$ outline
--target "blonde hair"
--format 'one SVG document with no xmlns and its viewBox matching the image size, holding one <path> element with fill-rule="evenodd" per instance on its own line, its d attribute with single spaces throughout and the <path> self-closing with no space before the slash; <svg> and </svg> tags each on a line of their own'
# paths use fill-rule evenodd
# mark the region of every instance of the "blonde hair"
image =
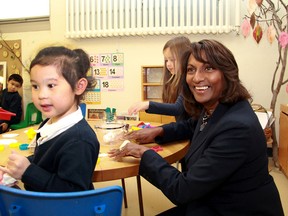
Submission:
<svg viewBox="0 0 288 216">
<path fill-rule="evenodd" d="M 182 54 L 186 52 L 190 47 L 191 42 L 190 41 L 187 37 L 182 36 L 178 36 L 173 38 L 166 42 L 166 43 L 163 48 L 163 53 L 168 47 L 175 58 L 175 60 L 177 63 L 177 68 L 175 68 L 175 74 L 171 75 L 170 71 L 167 69 L 165 61 L 164 62 L 165 67 L 164 67 L 162 96 L 162 101 L 165 103 L 174 103 L 181 92 L 181 88 L 180 81 L 182 72 L 181 71 L 181 61 Z"/>
</svg>

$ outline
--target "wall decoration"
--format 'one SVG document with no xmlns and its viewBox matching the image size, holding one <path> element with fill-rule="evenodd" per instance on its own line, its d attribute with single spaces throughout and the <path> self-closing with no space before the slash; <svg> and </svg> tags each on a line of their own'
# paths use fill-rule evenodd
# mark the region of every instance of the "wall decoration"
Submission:
<svg viewBox="0 0 288 216">
<path fill-rule="evenodd" d="M 100 87 L 101 91 L 119 91 L 123 90 L 124 86 L 124 53 L 103 53 L 105 54 L 91 55 L 90 57 L 92 76 L 97 78 L 100 79 L 100 83 L 101 85 Z"/>
<path fill-rule="evenodd" d="M 105 116 L 105 109 L 88 109 L 88 120 L 100 120 L 104 118 Z"/>
<path fill-rule="evenodd" d="M 281 91 L 281 87 L 285 85 L 288 89 L 288 80 L 286 72 L 287 72 L 288 62 L 287 58 L 288 54 L 288 9 L 287 5 L 284 0 L 274 1 L 266 0 L 268 1 L 250 1 L 247 8 L 250 13 L 244 17 L 241 27 L 242 33 L 244 37 L 248 37 L 251 29 L 253 30 L 253 37 L 257 43 L 260 43 L 262 36 L 265 35 L 267 36 L 267 40 L 271 45 L 277 38 L 277 61 L 272 60 L 271 63 L 275 64 L 275 68 L 272 72 L 271 79 L 271 89 L 272 96 L 269 109 L 272 110 L 272 115 L 275 116 L 275 112 L 277 111 L 276 106 L 278 96 Z M 277 139 L 275 123 L 271 125 L 272 133 L 272 150 L 274 165 L 279 168 L 278 157 L 278 151 L 279 145 Z M 261 28 L 265 25 L 265 28 Z M 263 32 L 265 30 L 268 32 Z"/>
<path fill-rule="evenodd" d="M 84 102 L 87 104 L 101 104 L 101 95 L 100 91 L 99 91 L 95 89 L 96 90 L 88 90 L 85 95 Z"/>
<path fill-rule="evenodd" d="M 4 62 L 0 62 L 0 91 L 1 91 L 6 88 L 6 78 L 7 72 L 6 67 L 7 69 L 6 62 L 2 61 Z"/>
<path fill-rule="evenodd" d="M 22 75 L 22 68 L 26 69 L 24 68 L 26 67 L 22 64 L 21 53 L 21 40 L 5 40 L 3 39 L 1 33 L 0 35 L 0 62 L 6 62 L 6 73 L 5 82 L 3 83 L 6 87 L 6 80 L 10 75 L 15 73 L 18 74 Z M 19 93 L 22 95 L 23 93 L 23 88 L 19 89 Z"/>
<path fill-rule="evenodd" d="M 107 91 L 116 91 L 123 90 L 124 88 L 124 80 L 122 79 L 117 79 L 109 78 L 107 79 L 101 79 L 101 88 L 102 92 Z"/>
<path fill-rule="evenodd" d="M 90 55 L 90 60 L 91 68 L 88 74 L 96 79 L 97 83 L 94 89 L 88 90 L 84 99 L 85 103 L 90 104 L 101 104 L 101 92 L 118 91 L 122 91 L 124 88 L 124 53 L 106 53 L 102 54 Z"/>
<path fill-rule="evenodd" d="M 0 38 L 0 61 L 5 61 L 7 64 L 7 76 L 8 76 L 14 73 L 17 73 L 21 75 L 22 71 L 22 67 L 21 50 L 21 40 L 5 40 Z"/>
<path fill-rule="evenodd" d="M 100 79 L 96 79 L 96 84 L 94 88 L 95 89 L 88 89 L 86 93 L 83 101 L 87 104 L 99 104 L 101 103 L 101 99 L 100 84 Z M 91 76 L 90 74 L 89 76 Z"/>
</svg>

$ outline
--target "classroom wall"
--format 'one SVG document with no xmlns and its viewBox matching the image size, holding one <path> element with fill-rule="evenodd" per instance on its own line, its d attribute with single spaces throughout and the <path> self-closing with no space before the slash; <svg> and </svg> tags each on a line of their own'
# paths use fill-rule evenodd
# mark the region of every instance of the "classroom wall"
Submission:
<svg viewBox="0 0 288 216">
<path fill-rule="evenodd" d="M 65 38 L 65 1 L 51 0 L 51 9 L 50 30 L 30 31 L 19 28 L 19 32 L 15 32 L 3 33 L 3 37 L 7 40 L 21 39 L 22 43 L 22 59 L 24 63 L 28 67 L 31 60 L 39 48 L 53 44 L 68 45 L 77 48 L 81 48 L 85 50 L 90 54 L 120 52 L 124 52 L 124 74 L 125 90 L 120 92 L 105 92 L 101 94 L 102 101 L 101 105 L 89 105 L 89 107 L 98 108 L 115 107 L 118 112 L 126 111 L 131 104 L 137 101 L 141 100 L 141 65 L 163 65 L 163 60 L 162 49 L 166 41 L 176 35 L 158 36 L 144 36 L 114 37 L 87 39 L 69 39 Z M 276 42 L 270 46 L 264 34 L 262 41 L 258 45 L 254 40 L 251 34 L 246 40 L 243 36 L 234 32 L 229 34 L 213 35 L 209 35 L 205 34 L 201 35 L 185 35 L 192 41 L 197 41 L 206 38 L 219 40 L 225 44 L 234 54 L 240 69 L 240 77 L 245 86 L 253 93 L 254 103 L 259 103 L 268 108 L 272 97 L 270 86 L 278 55 Z M 26 72 L 23 72 L 24 80 L 24 99 L 26 104 L 31 101 L 30 91 L 29 76 Z M 276 117 L 279 118 L 279 104 L 288 102 L 284 86 L 279 95 L 277 104 Z"/>
</svg>

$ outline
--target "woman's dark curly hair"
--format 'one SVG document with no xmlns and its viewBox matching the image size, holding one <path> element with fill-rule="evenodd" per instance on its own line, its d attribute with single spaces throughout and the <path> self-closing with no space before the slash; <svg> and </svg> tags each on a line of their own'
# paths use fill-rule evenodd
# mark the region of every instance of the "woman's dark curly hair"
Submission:
<svg viewBox="0 0 288 216">
<path fill-rule="evenodd" d="M 197 118 L 203 108 L 203 105 L 197 102 L 192 94 L 186 81 L 187 67 L 188 61 L 191 54 L 198 61 L 203 63 L 208 64 L 212 67 L 221 71 L 225 80 L 225 88 L 219 100 L 220 103 L 232 104 L 242 100 L 247 100 L 251 99 L 251 96 L 247 89 L 244 87 L 239 78 L 238 70 L 238 66 L 236 61 L 232 53 L 229 49 L 219 42 L 214 40 L 209 40 L 205 39 L 198 42 L 192 42 L 190 50 L 185 52 L 182 57 L 182 66 L 181 70 L 183 71 L 181 79 L 182 88 L 184 100 L 184 106 L 186 111 L 192 116 Z"/>
</svg>

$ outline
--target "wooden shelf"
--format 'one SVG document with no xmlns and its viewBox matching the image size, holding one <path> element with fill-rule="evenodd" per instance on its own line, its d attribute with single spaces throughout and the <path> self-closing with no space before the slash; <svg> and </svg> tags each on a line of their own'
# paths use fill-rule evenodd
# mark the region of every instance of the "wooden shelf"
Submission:
<svg viewBox="0 0 288 216">
<path fill-rule="evenodd" d="M 286 176 L 287 178 L 288 176 L 288 132 L 287 134 L 288 128 L 288 105 L 285 105 L 281 104 L 280 109 L 280 117 L 279 124 L 280 122 L 279 137 L 279 164 L 281 169 Z"/>
<path fill-rule="evenodd" d="M 162 102 L 162 83 L 164 66 L 154 66 L 148 65 L 150 66 L 143 66 L 141 67 L 142 73 L 142 100 L 145 101 L 149 101 Z M 174 116 L 170 116 L 146 113 L 144 110 L 139 113 L 139 117 L 140 121 L 148 122 L 152 122 L 167 123 L 176 121 Z"/>
<path fill-rule="evenodd" d="M 154 100 L 161 101 L 162 97 L 162 84 L 163 70 L 164 70 L 163 66 L 143 66 L 141 67 L 142 75 L 142 100 L 151 100 L 156 101 Z"/>
<path fill-rule="evenodd" d="M 166 123 L 175 122 L 175 118 L 174 116 L 170 116 L 154 114 L 146 113 L 145 111 L 141 111 L 140 113 L 139 111 L 139 120 L 145 122 L 156 122 L 166 124 Z"/>
<path fill-rule="evenodd" d="M 162 84 L 160 83 L 155 83 L 157 82 L 153 83 L 142 83 L 143 86 L 161 86 L 162 88 Z"/>
</svg>

